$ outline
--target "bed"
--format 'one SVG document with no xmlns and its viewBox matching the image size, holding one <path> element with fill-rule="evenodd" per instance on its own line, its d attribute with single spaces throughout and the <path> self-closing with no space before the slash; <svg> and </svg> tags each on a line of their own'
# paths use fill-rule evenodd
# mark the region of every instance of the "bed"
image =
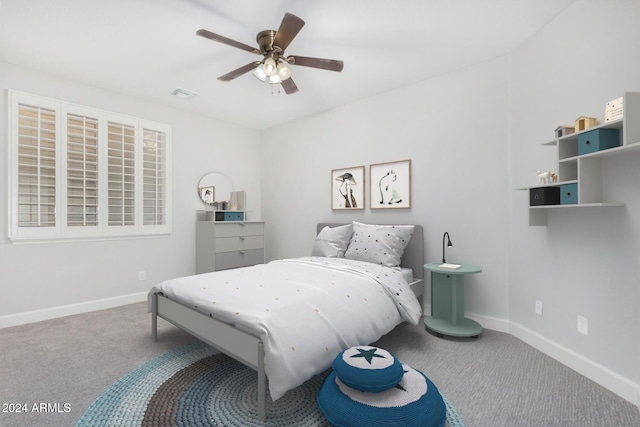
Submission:
<svg viewBox="0 0 640 427">
<path fill-rule="evenodd" d="M 373 225 L 354 222 L 349 224 L 339 223 L 319 223 L 312 256 L 292 259 L 276 260 L 266 264 L 169 280 L 155 286 L 149 293 L 149 303 L 152 314 L 152 338 L 157 341 L 157 317 L 164 319 L 255 370 L 257 374 L 258 419 L 266 420 L 267 376 L 273 401 L 313 376 L 329 368 L 335 355 L 349 346 L 371 344 L 404 320 L 417 324 L 423 314 L 413 290 L 421 289 L 423 274 L 423 229 L 417 225 Z M 395 233 L 404 238 L 411 231 L 402 251 L 387 258 L 388 247 L 370 238 L 372 227 L 380 234 L 390 230 L 395 243 Z M 377 252 L 383 254 L 382 266 L 369 261 L 368 256 L 379 260 L 380 255 L 371 255 L 378 246 L 384 247 Z M 346 247 L 334 253 L 338 233 Z M 351 226 L 353 230 L 346 241 L 344 231 Z"/>
</svg>

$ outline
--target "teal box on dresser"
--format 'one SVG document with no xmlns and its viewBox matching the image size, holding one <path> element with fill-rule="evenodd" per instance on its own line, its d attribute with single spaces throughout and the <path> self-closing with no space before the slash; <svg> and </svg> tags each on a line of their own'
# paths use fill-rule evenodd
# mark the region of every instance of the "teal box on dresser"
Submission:
<svg viewBox="0 0 640 427">
<path fill-rule="evenodd" d="M 578 135 L 578 155 L 583 155 L 620 146 L 620 134 L 619 129 L 596 129 Z"/>
<path fill-rule="evenodd" d="M 224 221 L 244 221 L 244 213 L 242 212 L 232 212 L 226 211 L 224 217 Z"/>
<path fill-rule="evenodd" d="M 578 204 L 578 192 L 577 183 L 572 183 L 570 184 L 564 184 L 560 186 L 560 205 L 574 204 Z"/>
</svg>

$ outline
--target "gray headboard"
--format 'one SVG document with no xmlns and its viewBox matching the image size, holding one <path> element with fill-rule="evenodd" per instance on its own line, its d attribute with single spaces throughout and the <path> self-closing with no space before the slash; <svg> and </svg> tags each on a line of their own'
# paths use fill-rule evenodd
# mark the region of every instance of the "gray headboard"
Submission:
<svg viewBox="0 0 640 427">
<path fill-rule="evenodd" d="M 423 227 L 420 225 L 416 225 L 411 239 L 408 244 L 401 259 L 401 267 L 411 268 L 415 278 L 422 279 L 424 275 L 424 246 Z M 317 223 L 317 234 L 326 226 L 332 227 L 349 224 L 347 223 Z M 383 224 L 386 225 L 394 225 L 392 224 Z"/>
</svg>

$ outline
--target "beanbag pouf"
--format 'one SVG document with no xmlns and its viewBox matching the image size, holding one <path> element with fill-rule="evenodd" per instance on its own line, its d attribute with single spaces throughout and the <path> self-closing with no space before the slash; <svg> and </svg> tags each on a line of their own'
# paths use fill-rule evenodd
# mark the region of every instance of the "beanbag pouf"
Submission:
<svg viewBox="0 0 640 427">
<path fill-rule="evenodd" d="M 349 387 L 357 390 L 371 392 L 380 392 L 388 389 L 398 384 L 404 375 L 402 364 L 397 360 L 395 356 L 386 350 L 380 348 L 369 346 L 357 346 L 346 349 L 335 358 L 332 366 L 338 378 Z"/>
<path fill-rule="evenodd" d="M 317 400 L 320 409 L 332 425 L 342 427 L 398 426 L 407 427 L 443 427 L 446 421 L 446 406 L 442 397 L 437 388 L 423 373 L 404 364 L 405 374 L 398 385 L 383 392 L 374 393 L 355 390 L 343 384 L 333 371 L 329 374 L 318 393 Z"/>
</svg>

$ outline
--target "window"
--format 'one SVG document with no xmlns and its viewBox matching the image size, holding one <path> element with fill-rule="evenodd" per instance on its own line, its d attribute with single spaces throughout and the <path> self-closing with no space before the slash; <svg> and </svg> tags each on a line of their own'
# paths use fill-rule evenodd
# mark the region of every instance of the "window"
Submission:
<svg viewBox="0 0 640 427">
<path fill-rule="evenodd" d="M 9 183 L 10 229 L 9 236 L 12 241 L 40 241 L 64 239 L 88 239 L 170 234 L 170 126 L 129 117 L 9 90 Z"/>
</svg>

